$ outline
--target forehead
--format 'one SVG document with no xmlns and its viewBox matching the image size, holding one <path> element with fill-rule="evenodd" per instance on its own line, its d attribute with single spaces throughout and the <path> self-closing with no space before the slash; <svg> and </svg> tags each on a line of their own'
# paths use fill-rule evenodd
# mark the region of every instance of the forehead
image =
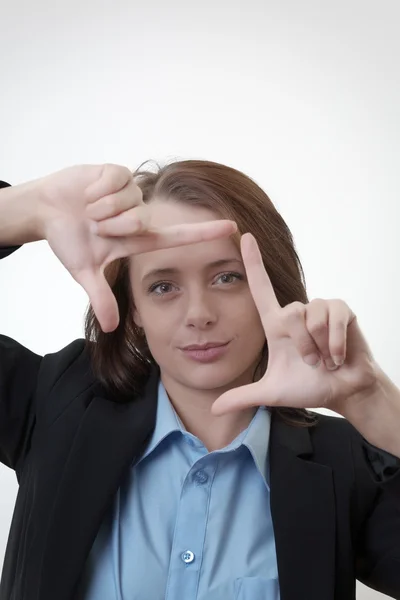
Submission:
<svg viewBox="0 0 400 600">
<path fill-rule="evenodd" d="M 158 250 L 137 255 L 131 257 L 131 264 L 134 278 L 140 277 L 150 269 L 173 267 L 183 270 L 187 268 L 199 268 L 208 263 L 223 258 L 241 258 L 240 252 L 232 238 L 227 237 L 210 241 Z M 221 218 L 218 214 L 209 209 L 199 206 L 190 206 L 173 201 L 153 200 L 151 204 L 151 227 L 160 229 L 173 225 L 209 221 Z"/>
<path fill-rule="evenodd" d="M 151 209 L 151 226 L 159 228 L 163 226 L 173 225 L 183 223 L 188 223 L 201 222 L 221 218 L 217 213 L 205 207 L 186 204 L 172 200 L 165 199 L 154 199 L 149 205 Z"/>
</svg>

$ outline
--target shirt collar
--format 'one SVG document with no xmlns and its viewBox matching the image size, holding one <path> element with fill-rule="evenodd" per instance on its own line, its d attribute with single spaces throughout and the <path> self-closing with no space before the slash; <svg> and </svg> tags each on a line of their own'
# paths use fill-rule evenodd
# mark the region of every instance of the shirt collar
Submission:
<svg viewBox="0 0 400 600">
<path fill-rule="evenodd" d="M 235 449 L 242 445 L 246 446 L 250 452 L 256 466 L 269 490 L 268 454 L 270 431 L 271 417 L 270 410 L 264 406 L 260 406 L 254 416 L 247 428 L 243 431 L 227 446 L 215 452 L 227 452 Z M 190 438 L 195 445 L 201 444 L 197 437 L 188 432 L 175 410 L 160 379 L 158 387 L 158 397 L 156 421 L 155 428 L 146 450 L 140 459 L 137 464 L 152 452 L 166 437 L 174 432 L 179 432 L 186 437 Z"/>
<path fill-rule="evenodd" d="M 158 396 L 156 420 L 155 428 L 146 450 L 140 459 L 137 464 L 143 460 L 147 456 L 170 434 L 175 431 L 180 432 L 187 432 L 179 417 L 173 407 L 169 399 L 164 386 L 160 378 L 158 386 Z"/>
</svg>

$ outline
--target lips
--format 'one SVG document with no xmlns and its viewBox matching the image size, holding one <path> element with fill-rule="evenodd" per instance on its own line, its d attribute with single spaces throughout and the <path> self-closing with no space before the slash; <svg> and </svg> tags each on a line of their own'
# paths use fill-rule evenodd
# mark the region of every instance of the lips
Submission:
<svg viewBox="0 0 400 600">
<path fill-rule="evenodd" d="M 181 349 L 185 350 L 206 350 L 210 348 L 213 348 L 223 346 L 227 344 L 229 342 L 208 342 L 210 343 L 202 344 L 194 344 L 186 346 Z"/>
<path fill-rule="evenodd" d="M 230 342 L 225 343 L 217 342 L 209 342 L 209 343 L 200 345 L 198 344 L 190 345 L 185 348 L 182 348 L 181 350 L 185 357 L 192 361 L 200 363 L 211 363 L 218 360 L 224 356 L 228 350 Z"/>
</svg>

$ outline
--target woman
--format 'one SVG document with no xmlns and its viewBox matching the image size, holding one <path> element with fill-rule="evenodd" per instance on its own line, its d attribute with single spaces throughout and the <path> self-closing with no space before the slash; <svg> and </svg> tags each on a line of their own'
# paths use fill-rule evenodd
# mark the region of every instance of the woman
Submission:
<svg viewBox="0 0 400 600">
<path fill-rule="evenodd" d="M 153 172 L 140 169 L 132 175 L 127 169 L 113 165 L 73 167 L 40 180 L 0 191 L 0 243 L 3 257 L 27 242 L 44 239 L 90 298 L 85 340 L 76 340 L 58 352 L 40 357 L 9 338 L 0 335 L 0 459 L 15 470 L 20 486 L 4 565 L 0 600 L 143 599 L 250 600 L 347 600 L 355 597 L 355 578 L 393 597 L 400 597 L 398 550 L 400 543 L 400 392 L 374 360 L 351 309 L 342 300 L 308 300 L 291 233 L 266 194 L 247 176 L 224 165 L 203 161 L 180 161 Z M 310 413 L 306 409 L 324 406 L 336 411 L 343 419 Z"/>
</svg>

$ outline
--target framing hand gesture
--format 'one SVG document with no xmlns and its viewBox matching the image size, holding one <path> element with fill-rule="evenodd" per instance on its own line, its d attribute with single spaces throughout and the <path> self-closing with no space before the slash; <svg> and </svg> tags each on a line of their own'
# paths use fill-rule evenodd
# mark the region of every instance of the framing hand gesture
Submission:
<svg viewBox="0 0 400 600">
<path fill-rule="evenodd" d="M 217 415 L 254 406 L 281 406 L 297 408 L 326 408 L 337 411 L 338 406 L 349 397 L 372 388 L 376 380 L 376 364 L 354 314 L 344 301 L 316 299 L 307 304 L 294 302 L 282 308 L 279 304 L 269 277 L 264 267 L 260 251 L 253 235 L 248 232 L 241 237 L 241 250 L 250 290 L 260 316 L 268 344 L 268 365 L 264 376 L 257 382 L 236 388 L 222 394 L 213 404 L 212 413 Z"/>
</svg>

